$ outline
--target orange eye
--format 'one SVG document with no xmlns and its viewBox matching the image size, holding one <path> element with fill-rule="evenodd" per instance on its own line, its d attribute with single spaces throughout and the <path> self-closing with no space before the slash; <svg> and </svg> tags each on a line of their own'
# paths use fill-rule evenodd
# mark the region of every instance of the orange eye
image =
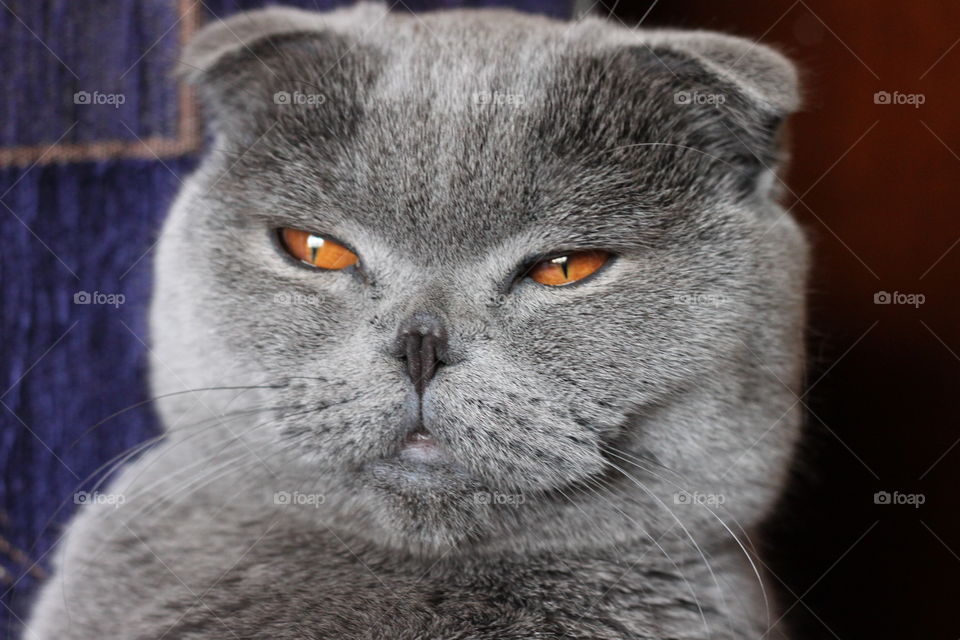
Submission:
<svg viewBox="0 0 960 640">
<path fill-rule="evenodd" d="M 280 232 L 280 239 L 287 252 L 294 257 L 314 267 L 331 270 L 340 270 L 358 263 L 358 256 L 342 245 L 324 236 L 290 228 L 282 228 Z"/>
<path fill-rule="evenodd" d="M 534 265 L 528 275 L 535 281 L 541 284 L 552 286 L 562 286 L 581 280 L 594 273 L 606 263 L 611 255 L 604 251 L 581 251 L 544 260 Z"/>
</svg>

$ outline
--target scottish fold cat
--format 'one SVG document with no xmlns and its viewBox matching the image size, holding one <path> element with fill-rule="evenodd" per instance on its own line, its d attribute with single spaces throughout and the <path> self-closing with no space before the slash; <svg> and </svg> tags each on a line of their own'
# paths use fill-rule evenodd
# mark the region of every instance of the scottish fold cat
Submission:
<svg viewBox="0 0 960 640">
<path fill-rule="evenodd" d="M 710 32 L 631 30 L 594 17 L 568 23 L 506 11 L 447 11 L 414 16 L 364 4 L 324 14 L 276 7 L 211 22 L 188 47 L 182 65 L 211 122 L 213 147 L 182 189 L 165 224 L 155 259 L 156 284 L 151 313 L 151 383 L 166 434 L 98 492 L 124 500 L 93 500 L 79 511 L 59 547 L 55 573 L 38 599 L 24 637 L 43 639 L 345 638 L 424 639 L 734 639 L 776 637 L 778 612 L 753 546 L 753 534 L 780 494 L 798 432 L 807 246 L 798 226 L 777 203 L 781 123 L 799 102 L 793 65 L 766 46 Z"/>
</svg>

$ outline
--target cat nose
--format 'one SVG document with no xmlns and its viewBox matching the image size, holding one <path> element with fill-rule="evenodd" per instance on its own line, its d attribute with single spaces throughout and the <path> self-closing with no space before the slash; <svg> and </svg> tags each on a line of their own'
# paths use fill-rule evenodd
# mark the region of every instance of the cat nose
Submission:
<svg viewBox="0 0 960 640">
<path fill-rule="evenodd" d="M 415 314 L 401 325 L 398 336 L 398 350 L 400 358 L 405 360 L 407 374 L 413 383 L 418 394 L 422 395 L 427 385 L 433 377 L 438 367 L 446 363 L 447 353 L 447 333 L 440 319 L 432 314 Z"/>
</svg>

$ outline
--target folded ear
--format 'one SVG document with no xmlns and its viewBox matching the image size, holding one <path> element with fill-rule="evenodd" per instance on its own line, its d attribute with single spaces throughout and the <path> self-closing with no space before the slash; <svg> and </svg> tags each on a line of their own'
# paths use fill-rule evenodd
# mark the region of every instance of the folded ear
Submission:
<svg viewBox="0 0 960 640">
<path fill-rule="evenodd" d="M 759 108 L 782 118 L 799 108 L 800 100 L 796 68 L 786 57 L 768 46 L 742 38 L 705 31 L 678 31 L 666 30 L 649 32 L 648 43 L 653 50 L 670 51 L 688 55 L 717 77 L 719 84 L 733 86 L 754 101 Z"/>
<path fill-rule="evenodd" d="M 580 27 L 580 39 L 591 53 L 566 65 L 573 70 L 563 75 L 565 84 L 575 88 L 570 97 L 554 106 L 553 113 L 578 113 L 579 129 L 566 139 L 580 137 L 583 149 L 633 149 L 640 179 L 671 180 L 672 188 L 685 191 L 732 192 L 738 198 L 761 192 L 763 196 L 775 195 L 769 187 L 777 183 L 773 174 L 784 164 L 786 155 L 780 133 L 785 118 L 799 106 L 797 74 L 791 62 L 771 48 L 736 37 L 701 31 L 634 31 L 611 28 L 608 22 L 598 21 Z M 590 97 L 586 109 L 578 95 Z M 671 173 L 662 167 L 674 167 Z"/>
<path fill-rule="evenodd" d="M 770 47 L 738 37 L 703 31 L 668 31 L 650 31 L 647 43 L 651 50 L 662 58 L 680 56 L 673 65 L 669 64 L 676 86 L 674 101 L 677 108 L 689 107 L 714 127 L 716 136 L 727 132 L 726 151 L 739 163 L 748 167 L 751 180 L 744 185 L 745 189 L 777 190 L 777 181 L 773 174 L 782 170 L 786 162 L 787 154 L 782 133 L 785 119 L 800 107 L 798 75 L 795 66 L 784 56 Z"/>
<path fill-rule="evenodd" d="M 350 84 L 357 80 L 350 65 L 362 52 L 357 45 L 362 32 L 361 26 L 380 20 L 387 9 L 381 5 L 363 3 L 327 14 L 277 7 L 238 14 L 224 21 L 217 19 L 205 27 L 188 43 L 178 67 L 178 73 L 195 86 L 215 132 L 233 139 L 254 140 L 278 118 L 292 115 L 296 108 L 319 108 L 336 100 L 344 101 L 353 98 Z"/>
</svg>

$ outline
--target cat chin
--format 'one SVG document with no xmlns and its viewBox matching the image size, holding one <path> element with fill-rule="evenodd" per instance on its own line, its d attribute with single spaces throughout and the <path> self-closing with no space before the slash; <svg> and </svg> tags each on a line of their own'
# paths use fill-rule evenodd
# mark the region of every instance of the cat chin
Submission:
<svg viewBox="0 0 960 640">
<path fill-rule="evenodd" d="M 366 505 L 378 531 L 369 532 L 373 541 L 407 551 L 429 555 L 446 552 L 453 548 L 469 546 L 492 533 L 501 519 L 489 497 L 495 493 L 451 459 L 420 458 L 424 451 L 369 463 L 360 473 Z"/>
<path fill-rule="evenodd" d="M 450 458 L 433 452 L 415 451 L 402 453 L 394 458 L 376 461 L 364 467 L 360 474 L 368 475 L 367 484 L 373 489 L 403 498 L 427 503 L 438 502 L 461 497 L 465 492 L 482 490 L 481 484 L 470 476 L 468 472 Z"/>
</svg>

